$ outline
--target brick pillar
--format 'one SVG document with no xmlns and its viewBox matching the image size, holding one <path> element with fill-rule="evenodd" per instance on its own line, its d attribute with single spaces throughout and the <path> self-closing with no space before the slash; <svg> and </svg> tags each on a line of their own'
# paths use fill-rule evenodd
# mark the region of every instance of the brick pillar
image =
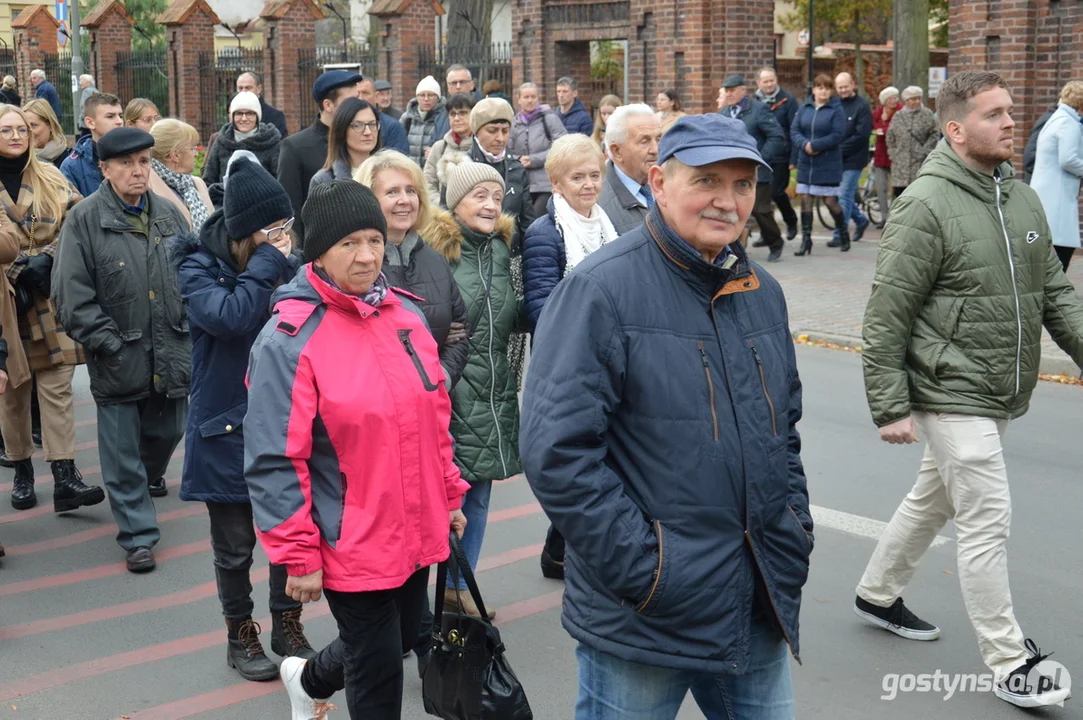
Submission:
<svg viewBox="0 0 1083 720">
<path fill-rule="evenodd" d="M 131 50 L 132 36 L 132 27 L 136 24 L 134 19 L 119 0 L 108 0 L 98 5 L 81 23 L 89 30 L 90 42 L 89 73 L 94 76 L 97 88 L 106 93 L 117 94 L 120 86 L 116 73 L 117 55 Z M 121 98 L 126 101 L 132 98 Z M 131 87 L 130 81 L 126 86 Z"/>
<path fill-rule="evenodd" d="M 266 23 L 264 34 L 265 41 L 264 60 L 264 94 L 267 100 L 285 114 L 289 133 L 296 133 L 311 122 L 318 111 L 311 97 L 311 88 L 301 89 L 298 68 L 298 49 L 315 47 L 315 22 L 323 18 L 324 14 L 319 5 L 311 0 L 268 0 L 260 16 Z"/>
<path fill-rule="evenodd" d="M 380 62 L 380 71 L 386 74 L 382 77 L 392 83 L 393 107 L 403 108 L 414 95 L 417 83 L 421 78 L 418 71 L 419 49 L 434 47 L 435 19 L 446 13 L 439 0 L 377 0 L 369 11 L 370 16 L 378 18 L 381 23 L 381 42 L 387 51 L 388 63 Z M 436 78 L 442 84 L 444 79 Z"/>
<path fill-rule="evenodd" d="M 168 46 L 167 55 L 167 68 L 169 80 L 170 115 L 197 127 L 201 125 L 201 81 L 199 69 L 201 53 L 214 53 L 214 26 L 219 23 L 218 17 L 205 0 L 175 0 L 158 18 L 159 23 L 165 25 Z"/>
<path fill-rule="evenodd" d="M 506 88 L 507 93 L 514 99 L 519 85 L 526 82 L 532 82 L 541 86 L 544 80 L 542 76 L 545 60 L 545 32 L 541 0 L 512 3 L 512 26 L 515 37 L 515 48 L 512 61 L 512 79 L 513 87 Z"/>
<path fill-rule="evenodd" d="M 57 30 L 60 24 L 49 12 L 44 5 L 34 5 L 26 8 L 12 21 L 13 39 L 16 55 L 17 80 L 22 98 L 32 99 L 34 95 L 33 87 L 28 76 L 33 69 L 44 68 L 44 55 L 58 52 Z M 46 77 L 56 86 L 59 93 L 70 92 L 71 78 Z"/>
</svg>

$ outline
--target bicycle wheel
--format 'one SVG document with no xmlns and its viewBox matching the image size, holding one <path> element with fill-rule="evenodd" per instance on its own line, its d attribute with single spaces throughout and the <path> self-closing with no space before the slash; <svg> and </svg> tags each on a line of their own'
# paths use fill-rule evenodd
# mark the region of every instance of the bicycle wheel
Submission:
<svg viewBox="0 0 1083 720">
<path fill-rule="evenodd" d="M 860 205 L 863 211 L 868 218 L 870 223 L 878 225 L 882 221 L 883 217 L 880 206 L 879 196 L 876 191 L 875 186 L 871 172 L 860 192 L 861 198 Z"/>
<path fill-rule="evenodd" d="M 814 200 L 814 207 L 817 218 L 822 225 L 828 230 L 835 230 L 835 223 L 833 218 L 823 202 L 821 197 L 816 196 Z"/>
</svg>

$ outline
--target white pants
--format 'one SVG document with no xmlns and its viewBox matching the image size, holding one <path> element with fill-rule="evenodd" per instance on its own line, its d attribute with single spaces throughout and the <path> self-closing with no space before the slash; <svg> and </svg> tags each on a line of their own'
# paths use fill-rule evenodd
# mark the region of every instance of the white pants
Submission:
<svg viewBox="0 0 1083 720">
<path fill-rule="evenodd" d="M 876 547 L 857 589 L 858 596 L 874 605 L 889 607 L 909 583 L 924 553 L 948 519 L 955 519 L 958 573 L 967 610 L 978 637 L 979 649 L 987 666 L 999 677 L 1021 666 L 1027 657 L 1022 632 L 1014 616 L 1008 578 L 1006 547 L 1010 524 L 1011 503 L 1001 441 L 1008 422 L 966 415 L 916 412 L 912 415 L 927 445 L 916 483 L 897 510 Z"/>
</svg>

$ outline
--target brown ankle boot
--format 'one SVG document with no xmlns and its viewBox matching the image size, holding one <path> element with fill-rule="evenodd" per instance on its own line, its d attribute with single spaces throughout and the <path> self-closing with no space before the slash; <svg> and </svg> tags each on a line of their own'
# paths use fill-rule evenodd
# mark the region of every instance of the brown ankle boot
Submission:
<svg viewBox="0 0 1083 720">
<path fill-rule="evenodd" d="M 481 616 L 480 611 L 470 594 L 469 590 L 458 591 L 452 588 L 446 588 L 444 598 L 444 610 L 450 612 L 459 612 L 461 604 L 462 612 L 473 617 L 480 618 Z M 492 621 L 496 616 L 495 610 L 487 608 L 488 620 Z"/>
</svg>

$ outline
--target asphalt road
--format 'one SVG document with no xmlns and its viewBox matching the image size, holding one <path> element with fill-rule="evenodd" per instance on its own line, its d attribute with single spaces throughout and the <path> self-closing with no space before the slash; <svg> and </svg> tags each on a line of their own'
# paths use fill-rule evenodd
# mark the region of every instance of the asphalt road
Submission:
<svg viewBox="0 0 1083 720">
<path fill-rule="evenodd" d="M 52 514 L 47 481 L 38 484 L 43 506 L 21 514 L 9 509 L 10 471 L 0 471 L 0 537 L 9 553 L 0 563 L 0 720 L 104 720 L 289 718 L 288 703 L 279 683 L 245 683 L 225 665 L 225 632 L 215 591 L 206 515 L 201 505 L 182 503 L 176 496 L 180 459 L 170 468 L 171 495 L 157 503 L 164 536 L 158 548 L 159 570 L 145 577 L 127 574 L 106 504 L 61 517 Z M 802 615 L 802 666 L 793 664 L 797 717 L 865 720 L 928 717 L 983 720 L 1018 718 L 1024 714 L 987 693 L 900 693 L 892 700 L 881 699 L 887 673 L 985 673 L 958 589 L 950 524 L 927 557 L 905 598 L 914 611 L 941 626 L 943 637 L 935 643 L 912 643 L 863 624 L 851 612 L 855 585 L 872 550 L 879 523 L 887 521 L 914 478 L 922 448 L 882 445 L 870 422 L 862 391 L 859 355 L 802 346 L 797 353 L 805 385 L 804 457 L 818 522 L 816 547 Z M 1006 456 L 1014 490 L 1013 532 L 1009 545 L 1013 598 L 1025 634 L 1083 679 L 1083 554 L 1079 516 L 1083 495 L 1079 479 L 1078 428 L 1083 427 L 1083 388 L 1041 384 L 1030 414 L 1010 427 Z M 541 578 L 536 559 L 547 525 L 524 480 L 501 483 L 495 490 L 479 580 L 488 603 L 496 607 L 510 660 L 526 688 L 537 720 L 571 719 L 577 687 L 573 643 L 558 622 L 562 584 Z M 93 406 L 81 371 L 77 376 L 79 464 L 91 482 L 98 482 Z M 309 637 L 317 646 L 333 637 L 334 623 L 323 603 L 305 610 Z M 404 718 L 424 719 L 413 658 L 407 660 Z M 268 649 L 270 624 L 265 602 L 266 566 L 261 559 L 254 569 L 256 607 Z M 1026 713 L 1034 717 L 1083 718 L 1082 696 L 1065 706 Z M 703 717 L 689 700 L 679 718 Z M 48 467 L 39 459 L 36 470 L 42 478 Z M 347 716 L 344 706 L 330 718 Z"/>
</svg>

